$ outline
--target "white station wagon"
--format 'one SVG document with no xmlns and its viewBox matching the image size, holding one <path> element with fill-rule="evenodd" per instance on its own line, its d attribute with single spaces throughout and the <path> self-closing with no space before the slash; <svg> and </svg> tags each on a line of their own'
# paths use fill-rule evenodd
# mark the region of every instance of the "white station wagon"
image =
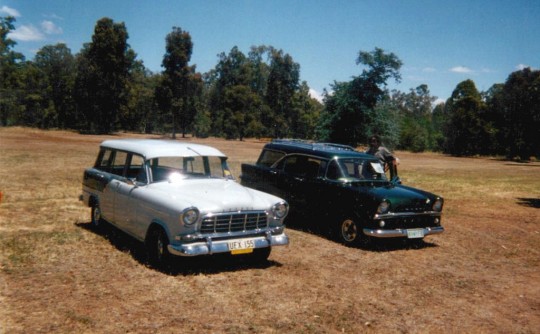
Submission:
<svg viewBox="0 0 540 334">
<path fill-rule="evenodd" d="M 101 145 L 95 166 L 84 170 L 82 202 L 91 208 L 91 222 L 96 228 L 106 221 L 146 244 L 150 263 L 159 266 L 169 261 L 172 255 L 191 256 L 219 253 L 247 254 L 255 261 L 266 261 L 273 246 L 286 245 L 290 242 L 284 231 L 284 220 L 288 212 L 288 203 L 281 198 L 240 185 L 233 178 L 226 162 L 227 158 L 223 153 L 212 147 L 169 140 L 137 139 L 105 140 Z"/>
</svg>

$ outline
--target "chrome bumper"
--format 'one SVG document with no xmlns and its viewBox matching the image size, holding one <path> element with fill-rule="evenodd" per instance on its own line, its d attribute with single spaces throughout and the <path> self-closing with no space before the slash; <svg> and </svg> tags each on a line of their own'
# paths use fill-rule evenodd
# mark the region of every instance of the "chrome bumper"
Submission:
<svg viewBox="0 0 540 334">
<path fill-rule="evenodd" d="M 390 230 L 378 229 L 372 229 L 364 228 L 363 231 L 364 234 L 371 237 L 382 238 L 406 237 L 407 237 L 407 229 L 394 229 Z M 440 233 L 444 232 L 444 228 L 441 226 L 436 227 L 430 227 L 422 228 L 425 236 L 436 234 L 440 234 Z"/>
<path fill-rule="evenodd" d="M 181 244 L 169 244 L 168 249 L 171 254 L 179 256 L 194 256 L 230 252 L 228 244 L 230 241 L 239 239 L 230 239 L 212 240 L 212 238 L 206 238 L 206 240 L 197 242 Z M 269 232 L 264 236 L 238 238 L 241 239 L 250 239 L 254 241 L 254 248 L 262 248 L 274 246 L 289 245 L 289 238 L 285 233 L 273 235 Z"/>
</svg>

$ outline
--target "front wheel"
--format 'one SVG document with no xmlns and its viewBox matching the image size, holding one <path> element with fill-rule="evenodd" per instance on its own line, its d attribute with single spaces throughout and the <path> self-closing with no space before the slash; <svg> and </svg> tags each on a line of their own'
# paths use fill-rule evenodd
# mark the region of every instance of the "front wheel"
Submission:
<svg viewBox="0 0 540 334">
<path fill-rule="evenodd" d="M 350 218 L 347 218 L 340 220 L 337 226 L 336 230 L 336 234 L 338 241 L 345 245 L 349 246 L 353 246 L 360 245 L 367 237 L 363 235 L 362 228 L 357 221 Z"/>
<path fill-rule="evenodd" d="M 156 267 L 162 267 L 168 263 L 171 257 L 171 255 L 168 250 L 169 240 L 165 232 L 162 228 L 154 228 L 150 233 L 148 237 L 147 247 L 148 251 L 148 255 L 150 264 Z"/>
<path fill-rule="evenodd" d="M 254 263 L 263 263 L 267 261 L 270 255 L 271 251 L 271 247 L 266 247 L 264 248 L 260 248 L 254 249 L 253 255 L 252 253 L 251 256 L 251 261 Z"/>
</svg>

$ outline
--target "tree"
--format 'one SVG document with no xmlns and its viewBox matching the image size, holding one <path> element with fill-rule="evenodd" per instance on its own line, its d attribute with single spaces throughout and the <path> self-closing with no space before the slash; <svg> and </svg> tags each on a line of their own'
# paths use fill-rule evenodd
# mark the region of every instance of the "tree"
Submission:
<svg viewBox="0 0 540 334">
<path fill-rule="evenodd" d="M 359 143 L 365 141 L 371 133 L 378 133 L 383 135 L 374 125 L 378 116 L 375 111 L 375 106 L 386 94 L 384 88 L 388 79 L 394 78 L 398 83 L 401 79 L 399 71 L 402 63 L 394 53 L 385 53 L 380 47 L 371 52 L 360 51 L 356 62 L 366 66 L 361 75 L 354 77 L 352 81 L 344 83 L 335 82 L 332 86 L 333 94 L 325 93 L 325 110 L 322 115 L 318 128 L 318 134 L 322 139 L 355 146 Z"/>
<path fill-rule="evenodd" d="M 300 65 L 294 62 L 291 56 L 270 46 L 252 46 L 247 58 L 235 45 L 228 54 L 221 53 L 216 67 L 205 75 L 206 90 L 212 134 L 229 138 L 237 138 L 247 136 L 266 136 L 275 137 L 292 136 L 298 138 L 313 138 L 316 121 L 320 115 L 321 104 L 309 96 L 309 88 L 306 83 L 298 84 Z M 246 128 L 245 132 L 237 132 L 239 124 L 245 124 Z M 236 101 L 232 104 L 238 109 L 231 109 L 231 101 Z M 252 107 L 246 108 L 246 104 Z M 202 121 L 204 118 L 197 118 Z"/>
<path fill-rule="evenodd" d="M 491 123 L 486 122 L 486 110 L 485 105 L 473 81 L 469 79 L 459 83 L 446 103 L 446 111 L 448 118 L 445 129 L 445 138 L 446 136 L 445 151 L 448 153 L 460 156 L 467 155 L 484 154 L 488 152 L 489 143 L 493 141 L 493 132 Z"/>
<path fill-rule="evenodd" d="M 503 87 L 497 87 L 498 91 L 493 93 L 489 103 L 500 123 L 498 125 L 501 132 L 501 146 L 506 148 L 505 152 L 508 158 L 518 158 L 522 160 L 528 160 L 533 156 L 540 157 L 540 147 L 538 143 L 538 138 L 540 138 L 540 71 L 527 68 L 514 72 L 508 77 Z"/>
<path fill-rule="evenodd" d="M 155 129 L 159 128 L 159 117 L 155 110 L 156 101 L 155 96 L 156 87 L 160 81 L 160 76 L 153 73 L 145 68 L 142 61 L 135 61 L 131 73 L 131 79 L 127 85 L 128 99 L 126 105 L 121 108 L 119 115 L 119 122 L 120 128 L 130 131 L 137 131 L 147 133 L 152 133 Z"/>
<path fill-rule="evenodd" d="M 436 98 L 430 95 L 429 89 L 427 85 L 423 84 L 414 89 L 410 89 L 409 93 L 403 93 L 398 91 L 394 91 L 391 98 L 391 103 L 394 103 L 399 113 L 399 128 L 398 149 L 411 150 L 415 152 L 421 152 L 430 149 L 434 146 L 434 142 L 432 124 L 432 104 Z"/>
<path fill-rule="evenodd" d="M 246 136 L 253 137 L 259 137 L 262 131 L 262 126 L 259 120 L 262 102 L 258 95 L 252 91 L 249 87 L 241 85 L 236 85 L 226 89 L 224 96 L 224 119 L 228 120 L 224 123 L 224 131 L 227 139 L 238 139 L 243 140 Z"/>
<path fill-rule="evenodd" d="M 227 91 L 236 86 L 249 87 L 251 82 L 251 71 L 250 64 L 246 56 L 235 46 L 231 50 L 228 54 L 222 53 L 218 55 L 219 59 L 218 63 L 215 68 L 207 76 L 206 83 L 208 91 L 208 100 L 210 116 L 212 124 L 212 134 L 216 136 L 228 136 L 225 129 L 228 125 L 230 113 L 226 113 L 225 96 Z"/>
<path fill-rule="evenodd" d="M 315 131 L 317 123 L 323 108 L 322 104 L 318 101 L 310 96 L 309 91 L 309 87 L 304 80 L 295 94 L 293 104 L 294 110 L 293 115 L 296 116 L 292 119 L 291 128 L 291 136 L 295 138 L 314 139 L 315 137 Z"/>
<path fill-rule="evenodd" d="M 75 60 L 69 48 L 63 42 L 55 45 L 49 45 L 45 46 L 38 51 L 34 60 L 35 66 L 40 69 L 43 74 L 43 81 L 41 89 L 41 93 L 48 112 L 49 123 L 45 127 L 71 128 L 75 128 L 77 123 L 77 118 L 75 114 L 74 104 L 72 92 L 75 79 Z"/>
<path fill-rule="evenodd" d="M 270 115 L 264 115 L 263 119 L 263 123 L 268 129 L 272 129 L 272 135 L 277 138 L 290 135 L 291 131 L 290 125 L 292 121 L 298 119 L 298 115 L 294 115 L 293 101 L 294 95 L 298 88 L 300 65 L 294 62 L 290 55 L 284 54 L 282 50 L 272 50 L 272 56 L 270 66 L 270 71 L 267 84 L 266 101 L 272 112 Z"/>
<path fill-rule="evenodd" d="M 445 140 L 444 133 L 445 124 L 447 123 L 447 115 L 444 101 L 440 103 L 437 104 L 433 110 L 432 117 L 432 149 L 435 151 L 443 151 L 444 147 Z"/>
<path fill-rule="evenodd" d="M 124 23 L 115 23 L 109 18 L 103 18 L 97 21 L 91 43 L 85 44 L 78 58 L 77 77 L 75 87 L 75 97 L 77 108 L 84 115 L 87 131 L 103 134 L 112 132 L 116 127 L 119 111 L 127 104 L 128 96 L 127 86 L 130 79 L 130 73 L 136 56 L 127 43 L 128 34 Z"/>
<path fill-rule="evenodd" d="M 44 79 L 43 73 L 31 62 L 25 62 L 18 71 L 18 77 L 20 80 L 19 88 L 21 93 L 17 95 L 17 104 L 20 106 L 12 116 L 12 121 L 14 125 L 20 125 L 24 126 L 45 128 L 55 121 L 55 115 L 48 107 L 47 101 L 45 101 L 42 94 L 42 90 Z"/>
<path fill-rule="evenodd" d="M 12 116 L 19 108 L 17 103 L 18 91 L 21 81 L 18 75 L 20 68 L 20 63 L 24 61 L 24 56 L 21 54 L 12 50 L 17 43 L 6 36 L 14 29 L 15 17 L 7 16 L 9 17 L 0 17 L 0 125 L 4 126 L 9 125 Z"/>
<path fill-rule="evenodd" d="M 202 79 L 200 75 L 195 73 L 195 66 L 189 66 L 193 47 L 190 34 L 178 27 L 173 27 L 173 31 L 166 36 L 166 52 L 164 56 L 162 64 L 164 77 L 163 84 L 163 89 L 169 92 L 164 94 L 170 98 L 170 103 L 166 104 L 169 109 L 168 111 L 172 118 L 172 137 L 176 138 L 176 128 L 178 125 L 184 138 L 188 128 L 193 124 L 197 110 L 197 102 L 202 92 Z"/>
</svg>

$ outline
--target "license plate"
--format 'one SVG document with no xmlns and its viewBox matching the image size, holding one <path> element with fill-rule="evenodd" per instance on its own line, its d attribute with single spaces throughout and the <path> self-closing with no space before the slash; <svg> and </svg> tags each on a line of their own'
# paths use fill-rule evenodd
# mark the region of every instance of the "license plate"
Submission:
<svg viewBox="0 0 540 334">
<path fill-rule="evenodd" d="M 424 236 L 424 230 L 422 229 L 408 229 L 407 232 L 407 237 L 412 239 L 413 238 L 423 238 Z"/>
<path fill-rule="evenodd" d="M 229 241 L 228 244 L 229 251 L 231 251 L 231 254 L 235 255 L 236 254 L 242 254 L 249 253 L 253 252 L 254 246 L 255 248 L 255 244 L 254 240 L 250 239 L 239 239 L 241 240 L 237 240 Z"/>
</svg>

